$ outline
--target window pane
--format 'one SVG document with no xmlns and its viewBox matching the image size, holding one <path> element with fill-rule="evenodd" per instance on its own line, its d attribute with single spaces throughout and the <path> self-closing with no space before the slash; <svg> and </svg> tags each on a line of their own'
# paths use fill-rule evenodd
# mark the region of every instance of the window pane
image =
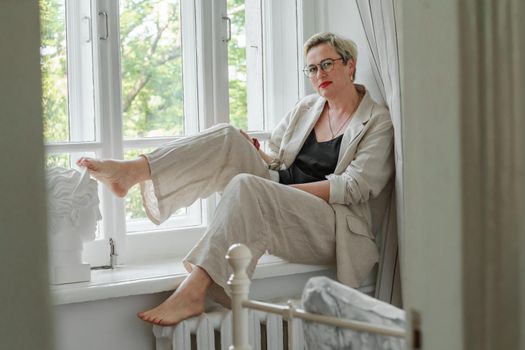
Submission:
<svg viewBox="0 0 525 350">
<path fill-rule="evenodd" d="M 228 14 L 231 20 L 231 39 L 228 43 L 229 98 L 230 114 L 230 120 L 231 124 L 242 129 L 255 131 L 264 129 L 263 92 L 262 43 L 261 0 L 227 0 Z"/>
<path fill-rule="evenodd" d="M 147 219 L 147 217 L 143 207 L 140 192 L 139 186 L 133 186 L 128 192 L 128 193 L 124 199 L 125 200 L 126 218 L 128 220 L 143 220 Z M 132 150 L 126 151 L 125 155 L 125 159 L 133 159 L 137 157 L 141 154 L 152 151 L 150 149 L 145 149 L 141 150 Z"/>
<path fill-rule="evenodd" d="M 139 220 L 140 221 L 148 220 L 144 209 L 142 205 L 142 201 L 139 186 L 133 186 L 129 191 L 125 198 L 126 214 L 126 219 L 130 222 Z M 182 216 L 186 214 L 186 208 L 182 208 L 172 215 L 177 216 Z"/>
<path fill-rule="evenodd" d="M 182 57 L 180 7 L 180 2 L 176 0 L 120 0 L 120 24 L 121 46 L 123 131 L 126 139 L 162 136 L 175 136 L 184 134 L 183 83 L 182 70 L 183 66 Z"/>
<path fill-rule="evenodd" d="M 228 0 L 227 3 L 228 8 L 227 12 L 231 20 L 231 39 L 228 43 L 228 60 L 229 82 L 230 123 L 235 126 L 242 129 L 247 130 L 248 126 L 247 89 L 246 84 L 247 80 L 246 53 L 245 7 L 244 0 Z"/>
<path fill-rule="evenodd" d="M 89 1 L 68 1 L 65 7 L 65 0 L 40 0 L 41 30 L 41 61 L 43 96 L 44 139 L 46 143 L 76 141 L 95 141 L 95 134 L 93 75 L 91 20 L 91 9 Z"/>
<path fill-rule="evenodd" d="M 96 158 L 97 156 L 95 152 L 73 152 L 69 153 L 46 153 L 46 168 L 57 166 L 68 168 L 72 168 L 80 171 L 81 170 L 76 164 L 77 160 L 82 157 L 87 157 Z"/>
<path fill-rule="evenodd" d="M 126 218 L 128 222 L 128 227 L 133 225 L 135 223 L 140 222 L 149 221 L 143 207 L 142 202 L 139 186 L 133 186 L 129 191 L 125 198 Z M 154 149 L 142 149 L 140 150 L 129 150 L 125 152 L 125 159 L 133 159 L 138 157 L 140 155 L 151 151 Z M 187 214 L 186 208 L 182 208 L 172 215 L 172 217 L 183 216 Z M 153 229 L 156 227 L 151 223 L 149 229 Z M 141 227 L 144 225 L 140 225 Z"/>
<path fill-rule="evenodd" d="M 46 168 L 57 167 L 69 168 L 70 166 L 70 158 L 69 154 L 48 154 L 46 157 Z"/>
<path fill-rule="evenodd" d="M 65 5 L 63 0 L 40 0 L 41 32 L 41 65 L 42 75 L 43 97 L 44 137 L 46 142 L 63 142 L 69 140 L 68 100 L 67 102 L 67 67 L 66 44 Z"/>
</svg>

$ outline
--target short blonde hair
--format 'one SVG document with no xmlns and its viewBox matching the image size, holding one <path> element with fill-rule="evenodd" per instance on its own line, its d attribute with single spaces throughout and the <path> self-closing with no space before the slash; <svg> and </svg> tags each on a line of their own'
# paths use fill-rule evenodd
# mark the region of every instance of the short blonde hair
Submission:
<svg viewBox="0 0 525 350">
<path fill-rule="evenodd" d="M 345 64 L 352 59 L 357 60 L 357 47 L 355 43 L 351 40 L 345 38 L 333 33 L 329 32 L 325 32 L 323 33 L 319 33 L 314 35 L 307 40 L 304 45 L 304 55 L 306 56 L 311 49 L 317 46 L 325 43 L 331 46 L 338 54 L 342 59 L 343 63 Z"/>
</svg>

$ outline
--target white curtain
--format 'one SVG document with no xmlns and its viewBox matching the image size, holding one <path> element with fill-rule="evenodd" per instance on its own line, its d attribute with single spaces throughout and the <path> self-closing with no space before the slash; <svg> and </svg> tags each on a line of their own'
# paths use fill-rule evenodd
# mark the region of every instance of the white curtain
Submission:
<svg viewBox="0 0 525 350">
<path fill-rule="evenodd" d="M 356 0 L 357 5 L 364 29 L 370 51 L 370 62 L 374 76 L 380 89 L 382 101 L 377 101 L 388 106 L 394 127 L 395 147 L 395 160 L 396 174 L 392 199 L 382 226 L 382 233 L 381 256 L 376 287 L 376 298 L 391 303 L 399 305 L 401 302 L 399 252 L 403 252 L 402 242 L 403 222 L 403 194 L 402 123 L 400 91 L 399 60 L 397 26 L 396 17 L 395 0 Z"/>
</svg>

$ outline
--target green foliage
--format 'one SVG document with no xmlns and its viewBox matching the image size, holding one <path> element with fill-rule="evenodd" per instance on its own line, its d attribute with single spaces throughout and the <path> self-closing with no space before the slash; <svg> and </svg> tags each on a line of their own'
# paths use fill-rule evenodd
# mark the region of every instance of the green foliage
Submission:
<svg viewBox="0 0 525 350">
<path fill-rule="evenodd" d="M 144 209 L 142 205 L 142 199 L 139 186 L 133 186 L 128 192 L 125 198 L 126 218 L 128 220 L 141 220 L 147 217 Z M 136 158 L 142 154 L 147 153 L 152 151 L 154 149 L 148 148 L 149 149 L 135 150 L 129 150 L 125 152 L 125 159 L 132 159 Z M 186 214 L 186 208 L 181 208 L 174 213 L 173 216 L 182 215 Z"/>
<path fill-rule="evenodd" d="M 229 87 L 230 123 L 239 128 L 246 130 L 248 122 L 247 117 L 247 87 L 246 82 L 247 78 L 246 59 L 246 47 L 245 11 L 244 0 L 228 0 L 227 3 L 229 16 L 232 22 L 232 37 L 228 45 Z"/>
<path fill-rule="evenodd" d="M 39 3 L 40 9 L 41 31 L 41 62 L 42 76 L 43 98 L 42 102 L 43 110 L 44 138 L 46 142 L 54 142 L 67 141 L 69 137 L 69 123 L 67 109 L 67 63 L 66 50 L 65 13 L 64 2 L 59 0 L 41 0 Z"/>
<path fill-rule="evenodd" d="M 126 138 L 137 138 L 153 136 L 171 136 L 184 134 L 184 125 L 182 61 L 180 7 L 179 1 L 155 0 L 121 0 L 121 48 L 123 112 L 124 134 Z"/>
<path fill-rule="evenodd" d="M 46 156 L 46 168 L 57 167 L 69 168 L 70 160 L 70 156 L 67 154 L 50 154 Z"/>
<path fill-rule="evenodd" d="M 130 190 L 125 198 L 126 218 L 128 220 L 139 219 L 146 218 L 146 214 L 142 205 L 142 200 L 139 188 L 138 186 L 133 186 Z M 132 159 L 136 158 L 140 155 L 151 151 L 151 149 L 145 149 L 141 150 L 130 150 L 125 152 L 125 159 Z"/>
</svg>

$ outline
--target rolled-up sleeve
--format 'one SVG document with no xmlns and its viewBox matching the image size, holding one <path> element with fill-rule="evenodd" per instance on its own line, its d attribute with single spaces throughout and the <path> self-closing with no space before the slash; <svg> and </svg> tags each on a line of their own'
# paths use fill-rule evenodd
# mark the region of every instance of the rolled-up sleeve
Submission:
<svg viewBox="0 0 525 350">
<path fill-rule="evenodd" d="M 393 128 L 388 112 L 371 119 L 367 122 L 371 124 L 358 144 L 354 159 L 350 163 L 343 173 L 339 175 L 332 174 L 327 176 L 330 184 L 330 194 L 329 203 L 334 204 L 361 204 L 378 195 L 387 183 L 394 171 L 393 144 Z"/>
</svg>

